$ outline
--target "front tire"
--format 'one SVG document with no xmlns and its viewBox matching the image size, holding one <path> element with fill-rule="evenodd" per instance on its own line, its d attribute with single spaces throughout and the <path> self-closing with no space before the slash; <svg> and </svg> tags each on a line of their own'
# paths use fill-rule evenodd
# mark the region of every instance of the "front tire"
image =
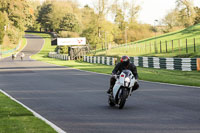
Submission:
<svg viewBox="0 0 200 133">
<path fill-rule="evenodd" d="M 128 95 L 128 91 L 126 89 L 122 89 L 122 93 L 120 94 L 119 103 L 119 109 L 123 109 L 124 105 L 125 105 L 126 99 Z"/>
</svg>

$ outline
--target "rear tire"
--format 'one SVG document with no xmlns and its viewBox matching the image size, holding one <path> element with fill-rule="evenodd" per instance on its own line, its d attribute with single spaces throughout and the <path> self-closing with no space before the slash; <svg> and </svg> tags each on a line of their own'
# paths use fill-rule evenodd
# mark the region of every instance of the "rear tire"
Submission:
<svg viewBox="0 0 200 133">
<path fill-rule="evenodd" d="M 125 105 L 126 99 L 128 95 L 128 91 L 126 89 L 122 89 L 122 93 L 121 93 L 120 97 L 119 101 L 120 99 L 119 104 L 119 109 L 123 109 L 124 105 Z"/>
</svg>

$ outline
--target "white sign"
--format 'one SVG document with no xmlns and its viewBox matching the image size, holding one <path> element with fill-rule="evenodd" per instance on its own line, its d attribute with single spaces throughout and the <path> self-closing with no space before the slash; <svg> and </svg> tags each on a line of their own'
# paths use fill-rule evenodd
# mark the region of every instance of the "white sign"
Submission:
<svg viewBox="0 0 200 133">
<path fill-rule="evenodd" d="M 86 45 L 86 38 L 82 37 L 83 38 L 57 38 L 57 44 L 58 46 L 73 45 Z"/>
</svg>

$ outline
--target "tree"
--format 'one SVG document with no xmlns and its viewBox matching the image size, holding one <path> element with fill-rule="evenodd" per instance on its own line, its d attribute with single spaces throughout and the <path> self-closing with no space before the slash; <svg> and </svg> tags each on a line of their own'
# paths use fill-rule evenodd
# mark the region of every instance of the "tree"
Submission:
<svg viewBox="0 0 200 133">
<path fill-rule="evenodd" d="M 90 25 L 91 20 L 95 19 L 96 17 L 97 19 L 97 16 L 94 11 L 95 10 L 87 5 L 85 5 L 84 8 L 81 9 L 81 22 L 83 26 L 84 24 L 83 30 L 87 28 L 88 25 Z"/>
<path fill-rule="evenodd" d="M 135 0 L 132 0 L 129 7 L 129 13 L 130 19 L 130 23 L 134 23 L 132 22 L 136 21 L 137 15 L 139 12 L 141 8 L 140 6 L 135 4 Z"/>
<path fill-rule="evenodd" d="M 11 0 L 7 0 L 3 2 L 2 5 L 1 11 L 4 12 L 6 12 L 8 16 L 9 20 L 12 24 L 14 26 L 17 28 L 18 28 L 23 31 L 27 28 L 25 26 L 29 24 L 31 20 L 32 16 L 32 14 L 30 12 L 30 8 L 29 3 L 25 0 L 17 0 L 13 1 Z"/>
<path fill-rule="evenodd" d="M 129 27 L 127 31 L 128 37 L 127 36 L 128 42 L 132 42 L 138 40 L 140 40 L 146 38 L 151 37 L 155 35 L 153 31 L 151 30 L 152 26 L 148 24 L 140 24 L 137 22 L 133 23 L 129 23 L 128 27 Z"/>
<path fill-rule="evenodd" d="M 100 20 L 107 15 L 110 9 L 109 1 L 107 0 L 98 0 L 94 5 L 95 10 L 96 10 L 98 15 L 98 19 Z"/>
<path fill-rule="evenodd" d="M 87 38 L 87 43 L 89 43 L 92 49 L 96 49 L 108 47 L 109 43 L 113 41 L 113 24 L 105 19 L 104 15 L 101 16 L 101 20 L 100 17 L 100 15 L 103 11 L 99 12 L 95 13 L 93 9 L 86 5 L 81 11 L 82 13 L 82 17 L 83 31 L 81 35 Z"/>
<path fill-rule="evenodd" d="M 125 18 L 123 14 L 121 9 L 117 9 L 117 12 L 115 18 L 115 23 L 117 26 L 119 30 L 115 29 L 116 30 L 117 30 L 115 37 L 115 43 L 120 44 L 127 42 L 125 40 L 125 39 L 124 35 L 126 27 L 127 22 L 126 24 L 125 19 Z"/>
<path fill-rule="evenodd" d="M 115 22 L 118 26 L 121 31 L 123 31 L 125 28 L 125 18 L 123 14 L 121 9 L 118 9 L 115 17 Z"/>
<path fill-rule="evenodd" d="M 76 4 L 76 3 L 68 1 L 61 1 L 55 0 L 53 1 L 52 2 L 52 12 L 49 14 L 51 27 L 52 30 L 58 32 L 60 29 L 60 23 L 62 20 L 64 16 L 65 18 L 66 14 L 69 14 L 67 13 L 77 14 L 74 12 L 78 12 L 78 8 Z"/>
<path fill-rule="evenodd" d="M 2 45 L 4 36 L 5 34 L 4 29 L 5 31 L 5 18 L 3 17 L 5 17 L 3 13 L 0 11 L 0 45 Z"/>
<path fill-rule="evenodd" d="M 178 21 L 182 23 L 182 25 L 186 27 L 190 26 L 194 24 L 194 20 L 196 15 L 194 9 L 193 0 L 176 0 L 177 6 L 178 11 L 179 9 L 179 14 Z"/>
<path fill-rule="evenodd" d="M 67 15 L 65 14 L 71 13 L 77 16 L 78 16 L 79 10 L 76 4 L 77 3 L 75 3 L 71 1 L 63 1 L 56 0 L 52 1 L 48 1 L 44 2 L 39 11 L 38 19 L 37 20 L 41 25 L 44 28 L 48 30 L 53 31 L 59 32 L 60 28 L 60 22 L 62 22 L 64 17 Z"/>
<path fill-rule="evenodd" d="M 97 24 L 97 27 L 101 27 L 104 25 L 102 24 L 105 20 L 106 15 L 108 14 L 111 8 L 111 5 L 109 4 L 109 0 L 96 0 L 98 1 L 94 4 L 94 8 L 97 12 L 97 16 L 96 14 L 97 18 L 96 17 L 97 21 L 96 20 Z M 97 34 L 99 34 L 98 32 Z"/>
<path fill-rule="evenodd" d="M 74 32 L 80 32 L 80 25 L 75 15 L 71 13 L 67 13 L 62 19 L 60 23 L 60 27 L 62 30 Z"/>
<path fill-rule="evenodd" d="M 129 34 L 127 34 L 127 30 L 129 29 L 129 24 L 132 23 L 136 23 L 137 21 L 136 22 L 137 15 L 140 10 L 140 6 L 135 3 L 135 0 L 130 0 L 132 1 L 125 0 L 121 1 L 119 0 L 115 0 L 113 4 L 112 5 L 112 12 L 114 15 L 115 16 L 114 19 L 115 24 L 117 25 L 119 29 L 117 33 L 119 34 L 115 35 L 115 39 L 114 39 L 116 43 L 120 44 L 122 43 L 126 43 L 128 38 Z"/>
<path fill-rule="evenodd" d="M 30 12 L 32 16 L 31 21 L 32 19 L 31 24 L 30 22 L 27 26 L 26 24 L 27 30 L 34 31 L 39 31 L 41 26 L 36 20 L 37 20 L 37 15 L 38 17 L 40 7 L 41 5 L 39 0 L 29 0 L 28 3 L 29 1 L 29 5 L 31 5 L 29 11 Z"/>
<path fill-rule="evenodd" d="M 6 25 L 7 29 L 6 36 L 8 36 L 11 42 L 16 43 L 18 43 L 19 39 L 21 38 L 23 34 L 26 29 L 26 26 L 30 24 L 32 20 L 32 16 L 33 17 L 30 11 L 30 6 L 28 2 L 29 1 L 23 0 L 14 0 L 16 1 L 10 0 L 1 0 L 0 3 L 0 10 L 4 15 L 7 22 Z"/>
<path fill-rule="evenodd" d="M 162 21 L 164 24 L 168 26 L 168 29 L 171 29 L 176 26 L 180 26 L 180 23 L 177 18 L 179 17 L 179 11 L 177 9 L 173 9 L 175 10 L 170 11 L 165 17 Z"/>
<path fill-rule="evenodd" d="M 199 7 L 195 7 L 194 9 L 196 14 L 196 16 L 194 20 L 194 24 L 196 24 L 200 23 L 200 8 Z"/>
<path fill-rule="evenodd" d="M 51 29 L 51 24 L 50 21 L 51 23 L 51 18 L 49 16 L 50 12 L 51 14 L 53 9 L 52 8 L 52 4 L 48 3 L 45 2 L 41 7 L 39 11 L 37 20 L 41 25 L 43 28 L 47 29 Z"/>
</svg>

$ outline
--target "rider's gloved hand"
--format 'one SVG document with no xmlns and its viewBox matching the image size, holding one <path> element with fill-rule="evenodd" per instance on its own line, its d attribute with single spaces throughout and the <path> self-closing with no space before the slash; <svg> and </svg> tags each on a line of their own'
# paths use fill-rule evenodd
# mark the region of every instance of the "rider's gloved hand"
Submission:
<svg viewBox="0 0 200 133">
<path fill-rule="evenodd" d="M 111 76 L 116 79 L 117 77 L 117 75 L 113 73 L 112 74 Z"/>
</svg>

